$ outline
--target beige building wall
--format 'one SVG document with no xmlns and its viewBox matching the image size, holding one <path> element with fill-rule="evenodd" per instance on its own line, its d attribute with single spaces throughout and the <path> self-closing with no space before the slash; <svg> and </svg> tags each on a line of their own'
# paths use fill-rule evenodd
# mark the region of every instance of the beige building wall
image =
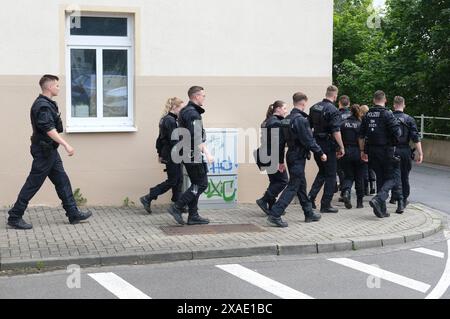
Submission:
<svg viewBox="0 0 450 319">
<path fill-rule="evenodd" d="M 29 149 L 30 126 L 29 111 L 31 104 L 39 92 L 37 85 L 40 75 L 54 72 L 62 77 L 62 91 L 57 100 L 63 115 L 68 111 L 65 100 L 64 7 L 70 3 L 79 5 L 82 9 L 130 12 L 136 15 L 135 64 L 135 126 L 138 131 L 131 133 L 106 133 L 64 134 L 65 138 L 76 148 L 76 155 L 70 158 L 60 151 L 74 189 L 80 188 L 89 205 L 121 205 L 125 196 L 137 203 L 139 197 L 164 178 L 163 167 L 157 163 L 154 144 L 158 131 L 158 122 L 165 100 L 172 96 L 186 97 L 186 91 L 193 84 L 206 87 L 207 100 L 206 127 L 241 128 L 245 129 L 259 127 L 268 105 L 278 98 L 289 102 L 293 93 L 300 90 L 309 95 L 311 104 L 321 99 L 325 89 L 331 82 L 332 46 L 332 0 L 274 0 L 222 1 L 192 0 L 150 1 L 138 0 L 72 1 L 28 0 L 6 5 L 7 9 L 0 12 L 2 27 L 0 37 L 0 86 L 3 114 L 8 123 L 0 127 L 0 207 L 12 205 L 31 168 Z M 259 174 L 254 163 L 239 163 L 239 202 L 253 202 L 263 191 L 267 183 L 267 177 Z M 51 184 L 48 180 L 31 205 L 57 205 L 59 201 Z M 309 186 L 316 166 L 311 161 L 307 167 Z M 168 202 L 169 195 L 161 199 L 160 203 Z"/>
</svg>

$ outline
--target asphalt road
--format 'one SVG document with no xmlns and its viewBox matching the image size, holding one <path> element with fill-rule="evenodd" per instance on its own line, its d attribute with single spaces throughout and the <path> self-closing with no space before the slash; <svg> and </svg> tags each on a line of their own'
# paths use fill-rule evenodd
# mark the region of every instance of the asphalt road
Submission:
<svg viewBox="0 0 450 319">
<path fill-rule="evenodd" d="M 411 193 L 410 200 L 416 202 L 420 202 L 430 207 L 441 211 L 450 214 L 450 168 L 448 167 L 426 164 L 418 165 L 414 164 L 410 176 Z"/>
<path fill-rule="evenodd" d="M 448 257 L 448 241 L 441 232 L 432 237 L 402 245 L 373 249 L 328 254 L 293 256 L 236 258 L 190 261 L 152 265 L 124 266 L 82 269 L 78 272 L 59 271 L 41 274 L 0 277 L 0 299 L 20 298 L 31 299 L 116 299 L 139 298 L 166 299 L 229 299 L 233 300 L 246 299 L 302 299 L 306 298 L 323 299 L 399 299 L 450 298 L 450 273 Z"/>
</svg>

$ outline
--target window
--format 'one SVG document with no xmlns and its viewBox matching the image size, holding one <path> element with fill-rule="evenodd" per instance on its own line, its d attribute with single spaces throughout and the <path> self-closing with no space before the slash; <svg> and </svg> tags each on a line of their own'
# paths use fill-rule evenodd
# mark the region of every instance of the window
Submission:
<svg viewBox="0 0 450 319">
<path fill-rule="evenodd" d="M 133 20 L 131 16 L 121 15 L 106 16 L 97 14 L 83 14 L 77 24 L 71 24 L 72 17 L 67 16 L 66 25 L 66 43 L 67 105 L 71 108 L 67 112 L 67 132 L 94 132 L 135 131 L 133 113 L 134 71 L 133 30 Z"/>
</svg>

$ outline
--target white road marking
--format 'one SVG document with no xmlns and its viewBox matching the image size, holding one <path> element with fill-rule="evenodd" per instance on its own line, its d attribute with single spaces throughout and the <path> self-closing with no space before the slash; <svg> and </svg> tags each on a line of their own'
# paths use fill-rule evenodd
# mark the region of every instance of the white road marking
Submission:
<svg viewBox="0 0 450 319">
<path fill-rule="evenodd" d="M 420 253 L 425 254 L 436 257 L 440 258 L 444 258 L 445 254 L 441 252 L 424 248 L 415 248 L 410 250 Z"/>
<path fill-rule="evenodd" d="M 431 292 L 427 295 L 425 299 L 440 299 L 444 294 L 450 286 L 450 238 L 447 242 L 448 248 L 447 260 L 445 270 L 438 283 Z"/>
<path fill-rule="evenodd" d="M 109 291 L 120 299 L 151 299 L 151 298 L 138 289 L 133 286 L 124 280 L 120 277 L 113 273 L 95 273 L 88 275 L 95 280 L 101 285 Z"/>
<path fill-rule="evenodd" d="M 431 286 L 425 283 L 408 278 L 385 270 L 347 258 L 333 258 L 328 260 L 342 265 L 368 274 L 397 284 L 424 293 L 429 290 Z"/>
<path fill-rule="evenodd" d="M 291 288 L 287 286 L 262 275 L 249 269 L 237 264 L 231 264 L 229 265 L 217 265 L 217 267 L 241 279 L 266 291 L 283 299 L 314 299 L 314 298 Z"/>
</svg>

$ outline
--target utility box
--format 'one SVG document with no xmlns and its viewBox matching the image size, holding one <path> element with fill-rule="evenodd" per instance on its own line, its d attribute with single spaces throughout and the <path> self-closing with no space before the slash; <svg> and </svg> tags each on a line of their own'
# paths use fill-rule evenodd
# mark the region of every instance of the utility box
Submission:
<svg viewBox="0 0 450 319">
<path fill-rule="evenodd" d="M 199 197 L 199 208 L 212 209 L 233 208 L 237 206 L 238 192 L 238 158 L 237 154 L 238 136 L 238 129 L 211 129 L 206 129 L 207 140 L 206 143 L 209 150 L 214 158 L 214 162 L 208 165 L 208 189 Z M 183 167 L 184 180 L 182 189 L 186 190 L 191 184 L 187 173 Z"/>
</svg>

